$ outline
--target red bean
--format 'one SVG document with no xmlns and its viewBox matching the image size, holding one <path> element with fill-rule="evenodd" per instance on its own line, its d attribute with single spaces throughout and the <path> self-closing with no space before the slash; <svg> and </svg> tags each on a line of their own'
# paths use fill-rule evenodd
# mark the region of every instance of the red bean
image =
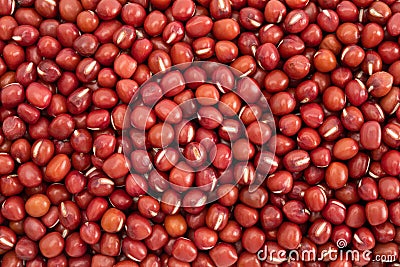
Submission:
<svg viewBox="0 0 400 267">
<path fill-rule="evenodd" d="M 345 103 L 345 96 L 344 92 L 340 88 L 333 86 L 331 86 L 326 89 L 323 94 L 323 101 L 324 105 L 328 110 L 333 111 L 343 110 Z"/>
<path fill-rule="evenodd" d="M 301 232 L 299 226 L 293 223 L 288 222 L 284 222 L 279 228 L 277 235 L 277 238 L 278 244 L 284 248 L 289 249 L 295 249 L 299 246 L 301 239 Z"/>
<path fill-rule="evenodd" d="M 322 212 L 323 217 L 331 223 L 337 225 L 341 224 L 344 222 L 346 213 L 346 208 L 342 202 L 335 200 L 329 200 L 327 204 Z"/>
<path fill-rule="evenodd" d="M 61 235 L 57 232 L 53 232 L 46 235 L 40 240 L 39 245 L 40 252 L 46 257 L 51 258 L 59 255 L 62 251 L 64 247 L 64 240 Z"/>
<path fill-rule="evenodd" d="M 16 243 L 16 236 L 14 232 L 10 229 L 4 226 L 1 226 L 0 230 L 0 234 L 2 242 L 0 243 L 0 247 L 3 251 L 7 251 L 13 248 Z"/>
<path fill-rule="evenodd" d="M 286 17 L 284 21 L 284 26 L 286 30 L 287 31 L 291 33 L 296 33 L 300 32 L 305 29 L 308 25 L 309 21 L 309 18 L 307 14 L 302 10 L 294 10 L 290 12 L 289 12 Z"/>
<path fill-rule="evenodd" d="M 131 259 L 134 259 L 140 261 L 144 260 L 147 255 L 147 249 L 146 247 L 142 242 L 130 239 L 129 237 L 125 237 L 122 242 L 122 250 L 127 257 Z"/>
<path fill-rule="evenodd" d="M 317 212 L 322 210 L 325 206 L 327 202 L 327 197 L 325 192 L 321 187 L 317 186 L 313 186 L 306 190 L 304 195 L 304 199 L 306 204 L 311 211 L 313 211 Z"/>
<path fill-rule="evenodd" d="M 379 193 L 383 198 L 387 200 L 391 200 L 396 199 L 398 194 L 400 194 L 399 190 L 400 190 L 399 186 L 400 186 L 399 182 L 393 177 L 384 177 L 379 180 Z"/>
<path fill-rule="evenodd" d="M 271 70 L 275 68 L 277 65 L 280 59 L 279 53 L 275 46 L 269 43 L 266 43 L 259 47 L 258 48 L 256 54 L 255 54 L 258 64 L 262 67 L 267 70 Z"/>
<path fill-rule="evenodd" d="M 368 92 L 373 96 L 378 98 L 381 97 L 385 96 L 390 90 L 392 86 L 393 82 L 393 77 L 391 74 L 381 71 L 383 72 L 377 72 L 372 75 L 371 76 L 367 81 L 366 85 L 368 89 Z"/>
<path fill-rule="evenodd" d="M 370 150 L 376 149 L 380 146 L 381 142 L 381 128 L 379 124 L 375 121 L 369 121 L 371 122 L 367 122 L 361 127 L 360 132 L 360 141 L 363 147 Z"/>
<path fill-rule="evenodd" d="M 369 177 L 365 177 L 360 180 L 358 187 L 358 194 L 362 200 L 363 199 L 369 201 L 376 200 L 378 197 L 378 188 L 376 183 L 373 179 Z"/>
<path fill-rule="evenodd" d="M 383 155 L 382 160 L 382 167 L 384 171 L 390 175 L 395 176 L 399 174 L 400 173 L 400 169 L 398 165 L 400 158 L 400 154 L 399 152 L 394 150 L 390 150 Z"/>
<path fill-rule="evenodd" d="M 375 239 L 372 234 L 371 231 L 364 227 L 363 227 L 359 229 L 354 233 L 353 243 L 354 247 L 358 249 L 369 249 L 375 246 Z"/>
<path fill-rule="evenodd" d="M 101 221 L 101 226 L 104 231 L 111 233 L 119 232 L 122 228 L 125 222 L 125 216 L 120 210 L 113 208 L 112 209 L 108 209 L 103 215 Z"/>
<path fill-rule="evenodd" d="M 220 243 L 222 244 L 219 244 L 210 251 L 210 256 L 211 258 L 217 266 L 229 266 L 233 264 L 237 261 L 238 257 L 236 251 L 232 245 L 228 244 Z"/>
<path fill-rule="evenodd" d="M 309 219 L 309 211 L 307 210 L 302 202 L 294 200 L 287 202 L 283 207 L 283 211 L 285 215 L 291 222 L 298 223 L 303 223 Z"/>
<path fill-rule="evenodd" d="M 71 164 L 69 158 L 64 154 L 58 154 L 48 163 L 45 174 L 48 179 L 55 182 L 61 181 L 66 175 L 69 171 L 71 167 Z"/>
<path fill-rule="evenodd" d="M 222 19 L 217 21 L 213 24 L 212 31 L 213 35 L 219 40 L 227 40 L 229 41 L 234 39 L 239 35 L 240 31 L 239 24 L 235 20 L 226 18 L 228 19 Z"/>
<path fill-rule="evenodd" d="M 257 221 L 259 217 L 259 214 L 257 210 L 242 204 L 240 204 L 235 207 L 234 214 L 234 216 L 238 223 L 244 227 L 250 227 L 254 225 Z"/>
<path fill-rule="evenodd" d="M 197 250 L 194 243 L 188 239 L 184 238 L 178 238 L 174 243 L 172 250 L 172 255 L 177 259 L 184 262 L 190 262 L 194 261 L 197 256 Z"/>
<path fill-rule="evenodd" d="M 265 266 L 281 264 L 285 266 L 326 266 L 324 262 L 283 261 L 278 256 L 263 262 L 255 255 L 262 249 L 317 251 L 336 248 L 335 243 L 343 239 L 356 250 L 371 250 L 376 255 L 397 254 L 400 186 L 399 120 L 400 48 L 397 38 L 400 33 L 399 15 L 400 7 L 394 0 L 317 1 L 205 0 L 194 1 L 146 0 L 98 0 L 66 1 L 0 0 L 0 88 L 0 135 L 0 250 L 4 266 L 130 266 Z M 331 266 L 368 265 L 366 261 L 335 260 Z"/>
<path fill-rule="evenodd" d="M 128 236 L 135 240 L 142 240 L 152 235 L 152 229 L 149 221 L 143 217 L 137 214 L 132 214 L 132 215 L 128 217 L 126 222 L 128 229 L 127 227 L 127 232 Z"/>
</svg>

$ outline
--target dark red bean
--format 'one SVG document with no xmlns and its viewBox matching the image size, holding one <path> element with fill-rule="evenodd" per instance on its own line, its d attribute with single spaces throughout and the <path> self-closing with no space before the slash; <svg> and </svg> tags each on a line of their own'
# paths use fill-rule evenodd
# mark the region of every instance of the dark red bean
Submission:
<svg viewBox="0 0 400 267">
<path fill-rule="evenodd" d="M 279 53 L 275 46 L 270 43 L 266 43 L 258 47 L 255 56 L 259 65 L 263 68 L 267 70 L 272 70 L 278 65 L 280 58 Z"/>
<path fill-rule="evenodd" d="M 317 220 L 313 222 L 308 231 L 308 233 L 310 240 L 319 245 L 325 244 L 329 239 L 331 235 L 332 228 L 331 224 L 327 221 L 323 219 L 317 219 Z"/>
<path fill-rule="evenodd" d="M 214 263 L 218 266 L 228 266 L 232 265 L 237 261 L 238 257 L 238 256 L 235 249 L 232 245 L 223 243 L 220 243 L 210 251 L 210 256 Z"/>
<path fill-rule="evenodd" d="M 309 21 L 309 17 L 308 16 L 303 10 L 298 9 L 290 12 L 286 16 L 283 24 L 286 31 L 290 33 L 298 33 L 305 29 L 308 25 Z"/>
<path fill-rule="evenodd" d="M 300 245 L 301 237 L 301 231 L 299 226 L 293 223 L 289 222 L 285 222 L 280 225 L 277 235 L 277 238 L 278 244 L 284 248 L 289 249 L 295 249 Z"/>
<path fill-rule="evenodd" d="M 272 23 L 280 23 L 286 15 L 287 11 L 285 5 L 279 1 L 268 1 L 270 2 L 266 3 L 264 11 L 264 16 L 267 22 Z"/>
<path fill-rule="evenodd" d="M 283 212 L 285 215 L 291 222 L 300 224 L 304 223 L 308 220 L 310 216 L 310 212 L 306 209 L 305 205 L 301 202 L 299 201 L 294 200 L 287 202 L 283 207 Z"/>
<path fill-rule="evenodd" d="M 370 150 L 376 149 L 380 146 L 382 136 L 380 124 L 375 121 L 369 121 L 362 125 L 361 129 L 360 130 L 360 142 L 363 147 Z"/>
<path fill-rule="evenodd" d="M 396 228 L 399 224 L 400 162 L 399 92 L 400 58 L 398 11 L 400 7 L 394 0 L 317 1 L 209 0 L 192 1 L 148 0 L 98 0 L 66 1 L 0 0 L 0 54 L 1 109 L 0 152 L 0 224 L 8 226 L 0 229 L 0 252 L 5 266 L 90 266 L 268 266 L 278 264 L 285 266 L 326 266 L 325 262 L 284 261 L 277 257 L 261 262 L 255 254 L 264 247 L 279 250 L 288 249 L 311 250 L 336 249 L 335 242 L 343 239 L 356 250 L 371 250 L 375 254 L 398 254 Z M 170 66 L 208 59 L 198 66 Z M 331 266 L 351 266 L 350 261 L 332 261 Z M 210 62 L 229 63 L 234 70 Z M 353 264 L 363 266 L 368 264 L 362 260 Z M 205 204 L 215 196 L 216 203 Z M 144 83 L 158 73 L 152 82 Z M 269 116 L 268 104 L 274 118 Z M 209 254 L 197 250 L 210 250 Z"/>
<path fill-rule="evenodd" d="M 53 232 L 46 235 L 40 240 L 39 245 L 40 252 L 46 257 L 51 258 L 57 256 L 61 253 L 64 248 L 64 246 L 65 242 L 60 233 L 56 232 Z"/>
<path fill-rule="evenodd" d="M 390 175 L 395 176 L 399 174 L 400 173 L 400 169 L 398 165 L 400 158 L 400 154 L 398 151 L 394 150 L 390 150 L 383 155 L 381 162 L 383 170 Z"/>
<path fill-rule="evenodd" d="M 325 206 L 327 202 L 327 198 L 326 193 L 321 187 L 317 186 L 313 186 L 306 190 L 304 195 L 304 199 L 307 206 L 311 211 L 317 212 L 322 210 Z"/>
</svg>

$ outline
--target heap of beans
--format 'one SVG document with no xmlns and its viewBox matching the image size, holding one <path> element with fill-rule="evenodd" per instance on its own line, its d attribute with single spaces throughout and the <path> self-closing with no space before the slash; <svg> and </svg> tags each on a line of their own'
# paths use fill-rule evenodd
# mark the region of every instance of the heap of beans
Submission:
<svg viewBox="0 0 400 267">
<path fill-rule="evenodd" d="M 259 249 L 320 251 L 337 247 L 339 240 L 347 243 L 345 249 L 370 250 L 377 255 L 394 255 L 398 261 L 400 238 L 400 88 L 400 2 L 393 0 L 281 0 L 130 0 L 0 0 L 0 204 L 0 244 L 1 266 L 251 266 L 389 266 L 389 263 L 371 262 L 367 259 L 306 262 L 267 258 L 264 262 L 256 257 Z M 235 92 L 240 87 L 234 83 L 229 89 L 202 82 L 191 83 L 170 94 L 162 92 L 163 106 L 130 105 L 137 99 L 152 101 L 159 91 L 149 89 L 146 95 L 140 86 L 157 74 L 175 65 L 193 61 L 209 61 L 229 65 L 256 83 L 263 95 L 252 91 L 247 102 L 241 100 Z M 182 132 L 169 131 L 171 143 L 178 136 L 180 148 L 187 159 L 197 160 L 206 147 L 200 141 L 206 139 L 213 145 L 215 158 L 207 169 L 195 174 L 181 171 L 189 168 L 184 158 L 174 161 L 165 161 L 164 155 L 176 156 L 175 151 L 162 148 L 159 125 L 168 119 L 166 109 L 194 98 L 198 108 L 199 118 L 181 126 Z M 249 161 L 240 167 L 244 175 L 236 175 L 234 187 L 225 176 L 216 187 L 217 201 L 190 208 L 192 200 L 201 200 L 207 190 L 196 190 L 185 200 L 176 188 L 163 187 L 163 180 L 189 187 L 212 182 L 226 172 L 235 178 L 232 158 Z M 227 120 L 219 117 L 217 101 L 226 104 L 242 122 L 251 142 L 229 147 L 230 136 L 220 125 Z M 176 72 L 166 83 L 182 85 L 190 75 L 178 76 L 190 70 L 196 79 L 218 75 L 218 68 L 196 67 Z M 257 181 L 259 164 L 268 165 L 262 185 L 251 192 L 247 188 Z M 267 98 L 274 119 L 263 118 L 254 105 L 266 108 L 266 102 L 251 97 Z M 126 111 L 139 115 L 128 117 L 134 127 L 122 138 Z M 148 195 L 148 190 L 161 192 L 167 202 Z M 229 82 L 231 73 L 223 72 L 216 82 Z M 211 110 L 218 116 L 205 122 L 200 118 Z M 135 134 L 135 128 L 148 130 L 147 139 Z M 262 144 L 269 145 L 271 153 L 259 151 Z M 125 149 L 138 155 L 126 157 Z M 162 175 L 150 175 L 156 168 Z"/>
</svg>

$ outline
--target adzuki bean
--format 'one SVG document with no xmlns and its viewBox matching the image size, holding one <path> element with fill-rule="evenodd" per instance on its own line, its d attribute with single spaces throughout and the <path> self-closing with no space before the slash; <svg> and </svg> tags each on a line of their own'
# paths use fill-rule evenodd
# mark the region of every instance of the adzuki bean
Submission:
<svg viewBox="0 0 400 267">
<path fill-rule="evenodd" d="M 394 256 L 398 261 L 400 238 L 400 24 L 400 4 L 393 0 L 314 1 L 300 0 L 131 0 L 0 0 L 0 251 L 2 266 L 260 266 L 329 266 L 327 256 L 321 261 L 284 261 L 280 254 L 260 260 L 258 252 L 293 250 L 321 253 L 327 249 L 343 248 L 343 240 L 350 249 L 373 252 L 370 258 L 331 261 L 330 266 L 375 266 L 372 256 Z"/>
</svg>

